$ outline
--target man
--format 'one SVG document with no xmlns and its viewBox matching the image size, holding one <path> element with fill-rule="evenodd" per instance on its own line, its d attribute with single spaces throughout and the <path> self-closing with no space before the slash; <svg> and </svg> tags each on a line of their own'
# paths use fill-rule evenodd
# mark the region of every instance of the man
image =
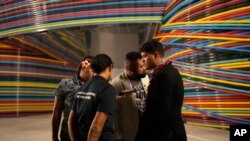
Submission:
<svg viewBox="0 0 250 141">
<path fill-rule="evenodd" d="M 146 90 L 149 80 L 146 76 L 146 72 L 142 60 L 142 58 L 139 52 L 129 52 L 126 56 L 124 64 L 124 71 L 120 74 L 114 79 L 113 79 L 111 83 L 116 89 L 117 94 L 116 98 L 117 100 L 116 119 L 115 117 L 116 125 L 115 123 L 116 129 L 116 141 L 135 141 L 140 140 L 141 136 L 142 129 L 143 115 L 145 110 Z"/>
<path fill-rule="evenodd" d="M 56 90 L 55 93 L 54 107 L 52 115 L 52 140 L 55 141 L 59 141 L 58 135 L 60 123 L 61 122 L 60 141 L 70 141 L 70 139 L 68 133 L 68 129 L 67 124 L 68 118 L 72 105 L 73 101 L 75 97 L 75 94 L 77 91 L 83 84 L 85 82 L 91 77 L 93 76 L 93 71 L 90 69 L 89 64 L 93 57 L 92 56 L 88 56 L 83 59 L 83 60 L 79 66 L 77 72 L 75 76 L 69 78 L 63 79 L 60 81 Z M 64 115 L 64 116 L 63 120 L 61 121 L 62 111 Z"/>
<path fill-rule="evenodd" d="M 91 66 L 92 69 L 96 75 L 94 76 L 81 87 L 77 93 L 75 101 L 72 109 L 70 113 L 68 124 L 71 141 L 114 141 L 113 128 L 113 115 L 115 108 L 115 88 L 108 82 L 111 78 L 112 69 L 113 65 L 112 61 L 110 57 L 104 54 L 101 54 L 96 56 L 92 59 Z"/>
<path fill-rule="evenodd" d="M 147 70 L 153 70 L 152 78 L 149 85 L 148 90 L 148 95 L 146 103 L 145 118 L 145 136 L 144 141 L 186 141 L 187 139 L 183 121 L 181 113 L 181 110 L 183 102 L 184 93 L 183 82 L 181 77 L 177 69 L 172 66 L 170 61 L 163 59 L 164 55 L 164 50 L 162 44 L 156 40 L 151 40 L 144 44 L 140 49 L 141 54 L 145 64 Z"/>
</svg>

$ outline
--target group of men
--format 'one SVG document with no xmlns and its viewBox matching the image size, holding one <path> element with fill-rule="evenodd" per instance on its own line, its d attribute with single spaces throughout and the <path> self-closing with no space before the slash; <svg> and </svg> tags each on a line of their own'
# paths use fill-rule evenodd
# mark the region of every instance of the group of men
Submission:
<svg viewBox="0 0 250 141">
<path fill-rule="evenodd" d="M 99 54 L 94 57 L 88 56 L 82 62 L 79 68 L 76 76 L 61 80 L 56 91 L 54 107 L 52 118 L 52 137 L 53 141 L 104 141 L 186 141 L 187 139 L 181 112 L 184 94 L 183 82 L 178 70 L 171 65 L 171 61 L 164 59 L 164 49 L 161 43 L 154 39 L 147 42 L 140 48 L 139 52 L 131 52 L 127 53 L 124 63 L 124 71 L 111 80 L 113 65 L 112 59 L 107 54 Z M 61 119 L 62 111 L 64 115 L 61 127 L 60 140 L 58 137 L 59 128 Z"/>
</svg>

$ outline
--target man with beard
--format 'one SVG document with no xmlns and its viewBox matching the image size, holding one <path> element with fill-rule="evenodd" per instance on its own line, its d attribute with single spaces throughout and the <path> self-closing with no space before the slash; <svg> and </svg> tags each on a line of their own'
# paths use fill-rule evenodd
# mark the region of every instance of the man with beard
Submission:
<svg viewBox="0 0 250 141">
<path fill-rule="evenodd" d="M 136 141 L 141 140 L 142 125 L 143 119 L 143 115 L 145 110 L 146 90 L 149 80 L 146 74 L 143 62 L 142 63 L 142 58 L 139 52 L 129 52 L 126 56 L 124 64 L 124 71 L 120 74 L 114 79 L 113 79 L 111 83 L 115 87 L 117 94 L 116 98 L 117 102 L 117 108 L 115 114 L 115 127 L 116 141 Z"/>
</svg>

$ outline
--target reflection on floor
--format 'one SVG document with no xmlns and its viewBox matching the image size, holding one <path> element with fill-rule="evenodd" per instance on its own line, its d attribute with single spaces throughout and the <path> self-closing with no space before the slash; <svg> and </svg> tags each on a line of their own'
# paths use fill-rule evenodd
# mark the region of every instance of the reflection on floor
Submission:
<svg viewBox="0 0 250 141">
<path fill-rule="evenodd" d="M 33 116 L 16 118 L 0 118 L 0 140 L 3 141 L 51 141 L 51 115 L 41 115 L 37 116 Z M 186 125 L 186 128 L 188 136 L 188 141 L 229 141 L 229 131 L 227 130 L 211 128 L 196 126 L 190 125 Z"/>
</svg>

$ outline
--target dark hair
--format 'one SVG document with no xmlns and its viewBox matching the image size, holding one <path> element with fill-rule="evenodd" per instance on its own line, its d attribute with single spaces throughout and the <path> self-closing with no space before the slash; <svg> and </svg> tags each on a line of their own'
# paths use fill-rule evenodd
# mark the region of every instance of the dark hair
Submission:
<svg viewBox="0 0 250 141">
<path fill-rule="evenodd" d="M 91 63 L 91 67 L 93 71 L 94 72 L 98 74 L 99 74 L 105 70 L 105 69 L 113 64 L 112 60 L 108 55 L 104 54 L 100 54 L 98 55 L 97 55 L 93 58 Z"/>
<path fill-rule="evenodd" d="M 80 74 L 82 67 L 82 61 L 88 60 L 90 63 L 93 58 L 93 56 L 89 55 L 90 56 L 85 56 L 80 63 L 77 70 L 76 75 L 77 73 L 77 78 L 80 78 Z"/>
<path fill-rule="evenodd" d="M 137 60 L 142 58 L 141 54 L 138 52 L 128 52 L 126 55 L 126 56 L 125 60 L 132 61 L 137 61 Z"/>
<path fill-rule="evenodd" d="M 125 63 L 125 68 L 128 70 L 135 71 L 136 69 L 137 60 L 142 58 L 141 54 L 138 52 L 129 52 L 126 54 Z"/>
<path fill-rule="evenodd" d="M 160 52 L 158 53 L 162 56 L 164 56 L 164 50 L 162 44 L 158 41 L 154 39 L 151 40 L 143 44 L 141 48 L 140 49 L 139 48 L 140 52 L 144 52 L 152 54 L 156 52 Z"/>
</svg>

